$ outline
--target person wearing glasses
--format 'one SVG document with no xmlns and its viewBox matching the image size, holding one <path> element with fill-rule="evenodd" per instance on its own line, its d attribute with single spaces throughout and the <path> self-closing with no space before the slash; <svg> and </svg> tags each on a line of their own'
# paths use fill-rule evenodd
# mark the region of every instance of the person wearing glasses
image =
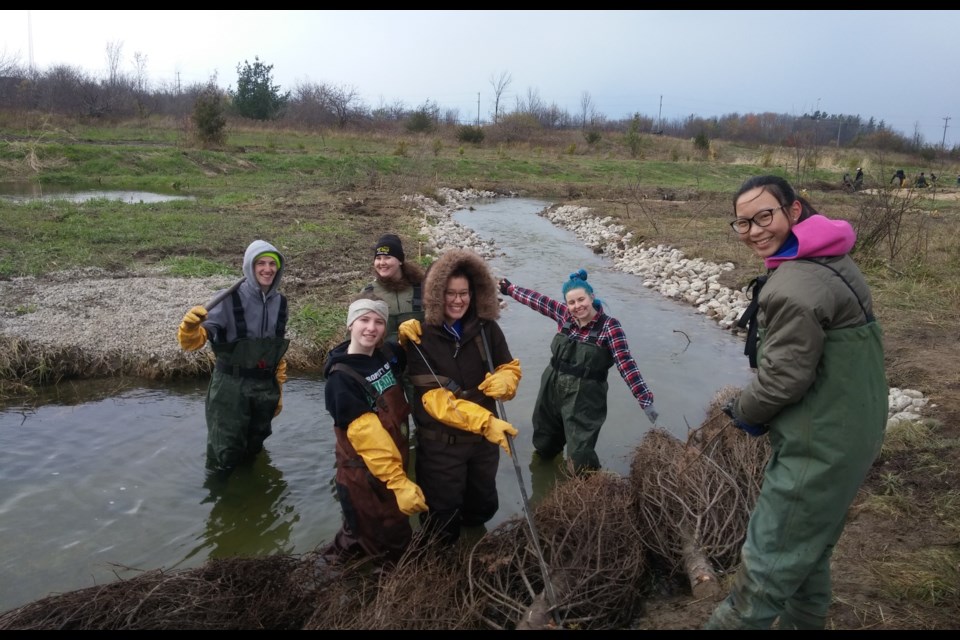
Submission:
<svg viewBox="0 0 960 640">
<path fill-rule="evenodd" d="M 409 318 L 398 327 L 399 341 L 406 348 L 409 377 L 414 387 L 413 413 L 418 426 L 415 449 L 415 476 L 431 510 L 420 514 L 421 525 L 428 535 L 436 534 L 442 543 L 452 544 L 459 539 L 462 527 L 482 526 L 495 515 L 499 507 L 496 477 L 499 465 L 499 446 L 511 454 L 510 438 L 519 432 L 496 413 L 498 401 L 513 399 L 522 374 L 519 361 L 513 358 L 498 322 L 500 310 L 495 282 L 482 256 L 468 249 L 447 250 L 427 270 L 423 284 L 424 322 Z"/>
<path fill-rule="evenodd" d="M 603 311 L 602 303 L 595 295 L 585 270 L 581 269 L 571 275 L 562 286 L 563 303 L 535 291 L 517 286 L 504 278 L 499 281 L 500 292 L 557 322 L 557 332 L 551 343 L 551 361 L 543 372 L 533 414 L 533 442 L 536 454 L 543 461 L 550 461 L 566 448 L 572 471 L 577 474 L 598 470 L 601 466 L 595 448 L 607 412 L 608 372 L 614 364 L 651 423 L 655 423 L 658 415 L 653 405 L 654 396 L 646 384 L 630 351 L 626 337 L 619 321 Z"/>
<path fill-rule="evenodd" d="M 723 409 L 736 427 L 753 437 L 768 436 L 772 453 L 764 472 L 761 490 L 751 515 L 730 595 L 718 605 L 704 627 L 710 629 L 768 629 L 778 620 L 780 629 L 824 629 L 831 598 L 830 556 L 843 530 L 847 511 L 881 449 L 889 405 L 881 328 L 873 315 L 871 291 L 850 254 L 856 235 L 848 221 L 831 219 L 817 212 L 784 178 L 764 174 L 745 181 L 733 198 L 735 219 L 730 223 L 736 236 L 762 260 L 768 272 L 754 282 L 752 301 L 739 323 L 749 326 L 746 354 L 757 373 Z"/>
</svg>

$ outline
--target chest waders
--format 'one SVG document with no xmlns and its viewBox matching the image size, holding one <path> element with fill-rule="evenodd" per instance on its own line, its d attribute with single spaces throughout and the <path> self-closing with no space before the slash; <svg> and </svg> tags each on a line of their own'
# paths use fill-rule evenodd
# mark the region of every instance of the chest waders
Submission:
<svg viewBox="0 0 960 640">
<path fill-rule="evenodd" d="M 234 316 L 238 338 L 235 342 L 227 343 L 210 342 L 216 359 L 206 399 L 207 445 L 207 469 L 227 473 L 239 464 L 251 459 L 262 450 L 264 441 L 272 432 L 271 423 L 280 398 L 280 388 L 276 378 L 276 370 L 289 345 L 289 340 L 284 338 L 287 313 L 286 297 L 282 297 L 275 337 L 247 338 L 247 328 L 239 295 L 235 291 L 232 295 Z"/>
<path fill-rule="evenodd" d="M 336 469 L 335 480 L 337 495 L 343 514 L 343 525 L 334 538 L 333 546 L 338 554 L 352 554 L 361 552 L 371 557 L 382 556 L 393 562 L 397 561 L 408 546 L 412 537 L 412 529 L 409 518 L 400 511 L 394 494 L 385 483 L 372 474 L 347 437 L 346 429 L 335 427 L 336 445 Z M 400 385 L 395 384 L 379 394 L 370 383 L 358 373 L 343 363 L 332 366 L 331 371 L 340 371 L 358 380 L 366 388 L 371 407 L 400 453 L 405 471 L 409 460 L 409 441 L 405 434 L 409 408 Z"/>
<path fill-rule="evenodd" d="M 749 521 L 741 559 L 730 596 L 719 605 L 705 626 L 709 629 L 767 629 L 778 616 L 780 629 L 823 629 L 832 599 L 830 564 L 833 549 L 844 528 L 848 510 L 882 446 L 888 411 L 888 389 L 885 376 L 881 328 L 861 304 L 865 318 L 864 326 L 827 330 L 816 380 L 803 398 L 781 410 L 770 423 L 771 456 L 765 469 L 761 490 Z M 758 357 L 762 357 L 765 330 L 760 328 Z"/>
<path fill-rule="evenodd" d="M 396 293 L 388 291 L 379 282 L 375 281 L 366 286 L 363 291 L 367 293 L 373 293 L 387 302 L 389 311 L 386 326 L 386 333 L 385 340 L 394 342 L 398 342 L 398 329 L 400 324 L 411 319 L 417 319 L 422 323 L 424 319 L 424 311 L 422 297 L 422 284 L 413 285 L 411 305 L 410 310 L 400 309 L 400 301 Z M 416 399 L 414 386 L 408 375 L 404 373 L 401 380 L 406 398 L 409 403 L 413 403 Z"/>
<path fill-rule="evenodd" d="M 551 361 L 542 374 L 541 383 L 533 413 L 533 446 L 542 459 L 549 460 L 563 451 L 564 446 L 576 472 L 599 469 L 600 465 L 595 449 L 601 427 L 606 418 L 608 384 L 606 375 L 615 362 L 609 350 L 598 345 L 600 327 L 593 327 L 586 342 L 575 341 L 561 331 L 555 335 L 551 344 Z"/>
</svg>

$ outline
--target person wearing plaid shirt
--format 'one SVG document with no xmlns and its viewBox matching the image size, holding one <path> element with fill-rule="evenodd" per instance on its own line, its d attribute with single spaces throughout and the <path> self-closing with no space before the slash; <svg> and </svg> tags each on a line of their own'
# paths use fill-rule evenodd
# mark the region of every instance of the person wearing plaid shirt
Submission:
<svg viewBox="0 0 960 640">
<path fill-rule="evenodd" d="M 562 287 L 565 303 L 534 291 L 517 286 L 506 279 L 499 280 L 500 292 L 558 322 L 558 331 L 551 344 L 551 361 L 544 370 L 532 417 L 534 449 L 543 461 L 550 461 L 566 448 L 569 460 L 576 474 L 597 470 L 601 467 L 595 448 L 601 427 L 607 415 L 608 370 L 615 364 L 621 376 L 651 422 L 655 424 L 658 415 L 653 405 L 654 397 L 630 352 L 626 336 L 619 321 L 606 313 L 587 280 L 587 272 L 582 269 L 570 275 Z"/>
</svg>

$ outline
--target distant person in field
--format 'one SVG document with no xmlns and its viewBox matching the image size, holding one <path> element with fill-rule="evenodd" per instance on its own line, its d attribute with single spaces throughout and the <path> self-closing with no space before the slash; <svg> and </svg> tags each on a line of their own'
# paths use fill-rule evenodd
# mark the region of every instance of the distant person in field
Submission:
<svg viewBox="0 0 960 640">
<path fill-rule="evenodd" d="M 898 186 L 901 187 L 906 178 L 905 173 L 903 169 L 898 169 L 895 173 L 891 179 L 890 183 L 893 183 L 894 180 L 898 180 Z"/>
<path fill-rule="evenodd" d="M 928 183 L 925 176 L 925 172 L 921 172 L 921 173 L 914 183 L 917 188 L 926 188 L 928 185 Z"/>
<path fill-rule="evenodd" d="M 864 174 L 861 167 L 858 167 L 854 180 L 854 189 L 858 190 L 862 189 L 863 184 Z"/>
</svg>

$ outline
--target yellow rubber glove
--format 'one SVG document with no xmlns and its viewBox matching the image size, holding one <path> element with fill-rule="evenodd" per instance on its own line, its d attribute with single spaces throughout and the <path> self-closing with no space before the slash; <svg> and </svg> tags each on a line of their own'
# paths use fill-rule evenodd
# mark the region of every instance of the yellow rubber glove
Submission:
<svg viewBox="0 0 960 640">
<path fill-rule="evenodd" d="M 190 309 L 184 316 L 179 326 L 177 336 L 178 341 L 182 349 L 189 351 L 196 350 L 204 346 L 207 340 L 207 334 L 205 329 L 200 324 L 207 318 L 207 312 L 205 308 L 198 305 Z"/>
<path fill-rule="evenodd" d="M 426 392 L 422 398 L 423 405 L 429 415 L 446 425 L 466 431 L 482 435 L 489 441 L 501 446 L 509 453 L 509 448 L 504 433 L 515 436 L 518 432 L 512 425 L 495 417 L 491 412 L 480 405 L 466 400 L 458 399 L 448 389 L 438 388 Z"/>
<path fill-rule="evenodd" d="M 492 416 L 484 433 L 484 437 L 489 441 L 499 445 L 510 455 L 511 453 L 509 442 L 507 436 L 515 437 L 518 433 L 517 429 L 507 422 Z"/>
<path fill-rule="evenodd" d="M 478 389 L 489 397 L 504 400 L 510 400 L 515 396 L 518 384 L 522 376 L 519 360 L 515 359 L 496 368 L 495 372 L 486 374 L 484 381 L 478 385 Z"/>
<path fill-rule="evenodd" d="M 278 364 L 276 373 L 276 377 L 280 390 L 280 395 L 277 407 L 274 414 L 274 417 L 278 416 L 281 412 L 283 407 L 283 386 L 287 379 L 287 364 L 286 360 L 282 358 Z"/>
<path fill-rule="evenodd" d="M 409 340 L 420 345 L 422 332 L 420 321 L 414 318 L 401 323 L 398 328 L 398 341 L 401 346 L 406 346 Z"/>
<path fill-rule="evenodd" d="M 362 459 L 371 473 L 386 484 L 389 489 L 393 491 L 400 511 L 408 516 L 428 509 L 424 496 L 419 486 L 407 477 L 403 465 L 401 455 L 393 440 L 384 428 L 376 414 L 369 412 L 360 416 L 349 424 L 347 430 L 347 438 Z"/>
</svg>

